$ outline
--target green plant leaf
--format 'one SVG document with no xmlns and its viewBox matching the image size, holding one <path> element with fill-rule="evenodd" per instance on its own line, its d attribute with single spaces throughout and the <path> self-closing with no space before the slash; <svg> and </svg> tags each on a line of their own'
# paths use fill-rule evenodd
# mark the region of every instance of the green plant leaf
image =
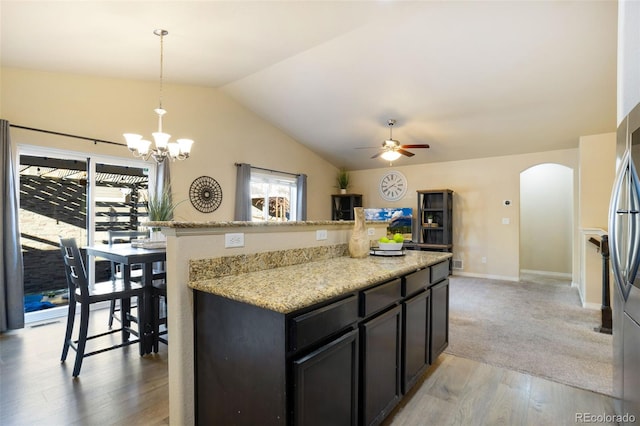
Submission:
<svg viewBox="0 0 640 426">
<path fill-rule="evenodd" d="M 170 187 L 166 187 L 158 196 L 152 196 L 150 195 L 147 201 L 147 209 L 149 216 L 149 221 L 168 221 L 172 220 L 175 209 L 180 203 L 173 203 L 172 200 Z"/>
</svg>

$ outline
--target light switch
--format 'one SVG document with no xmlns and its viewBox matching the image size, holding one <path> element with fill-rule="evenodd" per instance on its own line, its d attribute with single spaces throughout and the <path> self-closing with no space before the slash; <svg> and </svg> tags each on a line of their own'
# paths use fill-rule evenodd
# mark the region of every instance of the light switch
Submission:
<svg viewBox="0 0 640 426">
<path fill-rule="evenodd" d="M 225 234 L 225 248 L 242 247 L 244 247 L 244 233 L 229 233 Z"/>
<path fill-rule="evenodd" d="M 508 218 L 502 218 L 502 223 L 503 225 L 507 225 L 510 224 L 510 219 Z"/>
</svg>

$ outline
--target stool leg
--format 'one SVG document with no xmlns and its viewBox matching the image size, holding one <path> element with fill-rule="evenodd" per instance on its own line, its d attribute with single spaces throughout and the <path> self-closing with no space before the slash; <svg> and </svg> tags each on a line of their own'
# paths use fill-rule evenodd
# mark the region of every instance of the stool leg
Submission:
<svg viewBox="0 0 640 426">
<path fill-rule="evenodd" d="M 138 298 L 137 304 L 138 316 L 138 321 L 137 321 L 139 337 L 139 350 L 140 356 L 144 356 L 147 352 L 146 347 L 147 340 L 149 337 L 146 332 L 147 332 L 147 325 L 145 322 L 147 317 L 145 313 L 145 304 L 142 296 Z"/>
<path fill-rule="evenodd" d="M 63 362 L 66 360 L 72 336 L 74 326 L 76 307 L 76 302 L 70 296 L 68 308 L 67 324 L 61 360 Z"/>
<path fill-rule="evenodd" d="M 110 305 L 110 310 L 108 324 L 109 329 L 111 329 L 113 324 L 114 317 L 116 308 L 116 302 L 115 300 L 111 300 Z"/>
<path fill-rule="evenodd" d="M 85 351 L 88 331 L 88 326 L 90 306 L 86 303 L 81 305 L 81 311 L 80 324 L 79 335 L 76 353 L 76 356 L 73 373 L 73 377 L 77 377 L 79 375 Z"/>
<path fill-rule="evenodd" d="M 130 333 L 129 333 L 131 321 L 130 318 L 130 314 L 131 298 L 124 298 L 120 300 L 120 316 L 122 328 L 122 344 L 129 340 Z"/>
<path fill-rule="evenodd" d="M 153 297 L 154 306 L 153 321 L 153 338 L 154 336 L 153 345 L 153 349 L 154 353 L 157 353 L 159 349 L 159 338 L 160 316 L 160 297 L 158 294 L 154 294 Z"/>
</svg>

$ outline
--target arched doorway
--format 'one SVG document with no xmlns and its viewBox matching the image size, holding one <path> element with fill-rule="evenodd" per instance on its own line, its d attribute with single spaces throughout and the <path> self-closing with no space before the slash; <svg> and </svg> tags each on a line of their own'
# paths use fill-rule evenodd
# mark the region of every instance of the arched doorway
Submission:
<svg viewBox="0 0 640 426">
<path fill-rule="evenodd" d="M 529 273 L 567 278 L 571 278 L 572 271 L 573 233 L 573 211 L 574 205 L 573 172 L 571 168 L 557 164 L 546 163 L 531 167 L 520 173 L 520 273 Z"/>
</svg>

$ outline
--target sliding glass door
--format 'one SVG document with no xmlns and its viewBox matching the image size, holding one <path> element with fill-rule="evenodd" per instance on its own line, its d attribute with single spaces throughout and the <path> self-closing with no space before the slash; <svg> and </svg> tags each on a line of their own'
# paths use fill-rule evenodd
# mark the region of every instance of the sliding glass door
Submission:
<svg viewBox="0 0 640 426">
<path fill-rule="evenodd" d="M 58 236 L 72 237 L 81 242 L 87 241 L 86 191 L 87 175 L 87 161 L 80 159 L 72 160 L 34 155 L 20 155 L 19 173 L 20 185 L 20 205 L 19 218 L 24 267 L 25 312 L 31 312 L 67 304 L 67 285 L 58 242 Z"/>
<path fill-rule="evenodd" d="M 152 164 L 134 160 L 98 157 L 90 154 L 59 151 L 37 147 L 19 147 L 20 209 L 19 214 L 24 267 L 25 312 L 34 312 L 67 305 L 68 299 L 67 284 L 58 241 L 60 236 L 76 238 L 80 247 L 93 243 L 105 243 L 108 230 L 137 229 L 139 223 L 145 220 L 146 210 L 143 206 L 146 196 L 150 173 L 156 173 Z M 99 280 L 109 279 L 109 268 L 100 262 L 96 265 L 87 264 L 87 270 Z"/>
</svg>

